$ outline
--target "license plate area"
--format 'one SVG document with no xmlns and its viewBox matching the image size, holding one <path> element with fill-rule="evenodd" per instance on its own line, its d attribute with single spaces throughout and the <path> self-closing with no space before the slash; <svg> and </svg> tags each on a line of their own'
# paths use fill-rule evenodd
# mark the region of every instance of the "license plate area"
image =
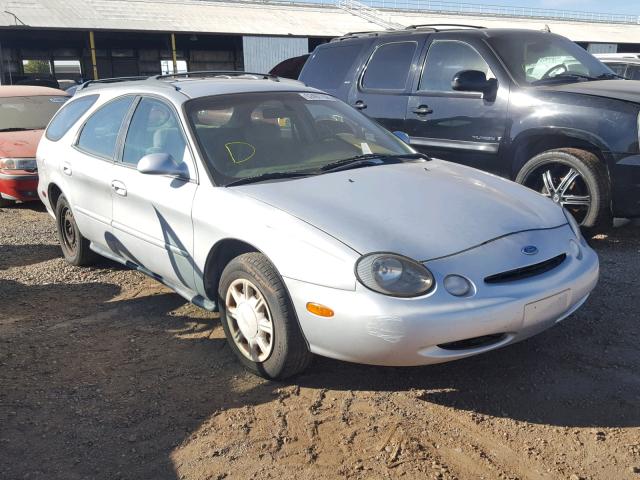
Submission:
<svg viewBox="0 0 640 480">
<path fill-rule="evenodd" d="M 527 327 L 539 323 L 544 323 L 555 320 L 568 310 L 570 304 L 571 294 L 571 289 L 567 290 L 538 301 L 527 304 L 524 310 L 524 320 L 523 327 Z"/>
</svg>

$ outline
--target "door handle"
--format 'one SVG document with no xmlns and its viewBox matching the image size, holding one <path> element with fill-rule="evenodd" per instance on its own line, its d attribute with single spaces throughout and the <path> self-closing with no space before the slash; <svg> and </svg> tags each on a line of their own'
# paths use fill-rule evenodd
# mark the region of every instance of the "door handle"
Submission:
<svg viewBox="0 0 640 480">
<path fill-rule="evenodd" d="M 72 169 L 70 164 L 66 162 L 64 162 L 62 168 L 63 174 L 67 175 L 68 176 L 72 176 Z"/>
<path fill-rule="evenodd" d="M 361 100 L 359 100 L 355 102 L 354 107 L 359 110 L 362 110 L 367 108 L 367 105 Z"/>
<path fill-rule="evenodd" d="M 420 106 L 412 110 L 415 114 L 423 116 L 424 115 L 428 115 L 433 113 L 433 110 L 428 107 L 429 106 L 424 105 L 420 105 Z"/>
<path fill-rule="evenodd" d="M 125 185 L 121 182 L 117 180 L 115 180 L 111 182 L 111 187 L 114 192 L 119 195 L 124 197 L 127 196 L 127 190 Z"/>
</svg>

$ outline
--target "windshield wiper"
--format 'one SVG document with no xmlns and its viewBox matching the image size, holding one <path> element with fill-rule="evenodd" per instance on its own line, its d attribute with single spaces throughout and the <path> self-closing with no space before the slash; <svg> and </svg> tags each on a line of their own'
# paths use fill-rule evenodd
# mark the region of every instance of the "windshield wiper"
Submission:
<svg viewBox="0 0 640 480">
<path fill-rule="evenodd" d="M 34 128 L 14 127 L 10 127 L 8 128 L 4 128 L 0 129 L 0 132 L 11 132 L 26 131 L 37 130 Z"/>
<path fill-rule="evenodd" d="M 309 172 L 293 172 L 271 172 L 258 175 L 250 177 L 247 177 L 232 181 L 224 186 L 226 187 L 254 183 L 266 180 L 278 179 L 295 178 L 305 177 L 313 174 Z"/>
<path fill-rule="evenodd" d="M 429 156 L 419 153 L 413 154 L 400 154 L 396 155 L 374 154 L 364 154 L 336 161 L 328 164 L 320 168 L 320 172 L 332 172 L 349 169 L 392 163 L 402 163 L 403 161 L 421 159 L 430 160 Z"/>
<path fill-rule="evenodd" d="M 615 73 L 605 73 L 598 76 L 597 79 L 601 80 L 604 79 L 612 79 L 616 78 L 621 79 L 625 79 L 627 78 L 623 76 Z"/>
<path fill-rule="evenodd" d="M 569 73 L 567 72 L 556 75 L 552 77 L 543 78 L 536 81 L 532 82 L 533 85 L 540 85 L 548 83 L 552 83 L 558 80 L 582 79 L 590 81 L 598 80 L 602 78 L 600 78 L 578 73 Z"/>
</svg>

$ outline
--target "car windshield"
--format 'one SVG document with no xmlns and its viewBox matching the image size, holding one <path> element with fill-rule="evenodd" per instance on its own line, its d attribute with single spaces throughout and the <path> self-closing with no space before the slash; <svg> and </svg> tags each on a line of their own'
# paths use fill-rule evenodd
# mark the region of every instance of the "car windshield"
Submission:
<svg viewBox="0 0 640 480">
<path fill-rule="evenodd" d="M 536 85 L 561 83 L 598 79 L 616 78 L 614 72 L 578 45 L 563 37 L 547 33 L 537 32 L 519 32 L 500 33 L 491 36 L 488 41 L 500 57 L 516 81 L 522 85 Z"/>
<path fill-rule="evenodd" d="M 244 179 L 279 174 L 322 173 L 322 167 L 343 160 L 375 154 L 384 155 L 411 155 L 414 151 L 395 136 L 344 103 L 327 94 L 308 92 L 263 92 L 223 95 L 199 98 L 189 101 L 186 105 L 187 116 L 204 156 L 217 184 L 224 185 Z"/>
<path fill-rule="evenodd" d="M 28 96 L 26 97 L 8 97 L 0 98 L 0 131 L 40 130 L 45 128 L 53 116 L 69 97 L 62 96 Z"/>
</svg>

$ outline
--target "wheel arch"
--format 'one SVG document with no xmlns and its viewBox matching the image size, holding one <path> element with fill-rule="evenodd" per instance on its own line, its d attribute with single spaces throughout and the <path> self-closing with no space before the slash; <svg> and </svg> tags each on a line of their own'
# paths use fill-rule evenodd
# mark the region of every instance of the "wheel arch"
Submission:
<svg viewBox="0 0 640 480">
<path fill-rule="evenodd" d="M 253 252 L 263 253 L 253 245 L 245 241 L 234 238 L 226 238 L 218 241 L 211 247 L 206 260 L 203 273 L 203 278 L 205 293 L 209 299 L 217 300 L 217 295 L 221 274 L 230 261 L 242 254 Z"/>
<path fill-rule="evenodd" d="M 572 148 L 587 151 L 595 155 L 603 164 L 610 177 L 609 161 L 612 161 L 610 150 L 606 144 L 598 137 L 583 131 L 573 130 L 568 131 L 562 129 L 550 128 L 548 129 L 539 129 L 521 134 L 515 139 L 511 150 L 512 164 L 511 179 L 514 180 L 524 165 L 537 155 L 550 150 Z"/>
<path fill-rule="evenodd" d="M 55 213 L 57 203 L 61 195 L 63 195 L 62 189 L 55 183 L 51 182 L 49 185 L 47 190 L 47 194 L 51 208 Z"/>
</svg>

